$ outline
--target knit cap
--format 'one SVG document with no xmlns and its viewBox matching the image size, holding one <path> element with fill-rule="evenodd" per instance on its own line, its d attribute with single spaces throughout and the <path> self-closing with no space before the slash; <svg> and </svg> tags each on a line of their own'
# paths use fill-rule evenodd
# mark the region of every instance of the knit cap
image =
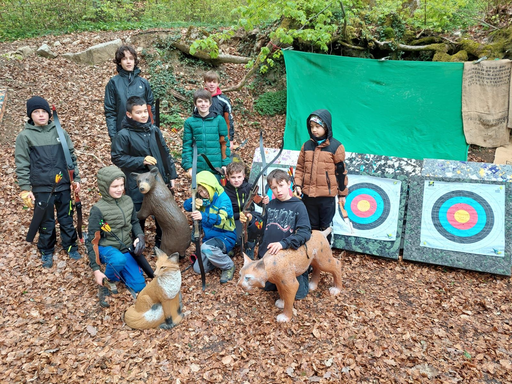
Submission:
<svg viewBox="0 0 512 384">
<path fill-rule="evenodd" d="M 320 125 L 324 128 L 326 127 L 326 125 L 324 121 L 319 117 L 315 115 L 314 115 L 310 118 L 310 122 L 312 121 Z"/>
<path fill-rule="evenodd" d="M 44 99 L 38 96 L 34 96 L 28 100 L 27 103 L 27 115 L 30 119 L 33 111 L 37 109 L 42 109 L 48 112 L 49 116 L 51 116 L 52 115 L 49 103 Z"/>
</svg>

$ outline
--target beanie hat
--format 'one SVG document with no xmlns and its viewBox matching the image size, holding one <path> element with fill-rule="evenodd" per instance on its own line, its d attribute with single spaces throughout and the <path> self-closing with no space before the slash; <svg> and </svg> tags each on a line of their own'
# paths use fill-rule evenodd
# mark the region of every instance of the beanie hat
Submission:
<svg viewBox="0 0 512 384">
<path fill-rule="evenodd" d="M 312 121 L 320 125 L 324 128 L 326 127 L 326 125 L 324 121 L 319 117 L 315 115 L 313 115 L 310 119 L 310 121 Z"/>
<path fill-rule="evenodd" d="M 49 116 L 53 115 L 52 114 L 49 103 L 44 99 L 43 98 L 38 96 L 34 96 L 27 101 L 27 115 L 30 119 L 33 111 L 37 109 L 42 109 L 48 112 Z"/>
</svg>

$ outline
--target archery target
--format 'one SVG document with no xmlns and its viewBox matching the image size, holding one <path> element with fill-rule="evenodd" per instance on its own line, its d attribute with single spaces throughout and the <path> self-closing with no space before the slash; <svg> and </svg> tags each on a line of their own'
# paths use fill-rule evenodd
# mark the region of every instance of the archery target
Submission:
<svg viewBox="0 0 512 384">
<path fill-rule="evenodd" d="M 505 244 L 504 233 L 505 187 L 498 185 L 462 183 L 455 183 L 427 180 L 424 185 L 423 208 L 421 230 L 421 246 L 468 253 L 503 257 Z"/>
<path fill-rule="evenodd" d="M 335 217 L 335 232 L 343 235 L 363 237 L 365 238 L 392 241 L 396 240 L 397 233 L 398 217 L 400 202 L 401 182 L 394 180 L 361 175 L 349 175 L 349 193 L 346 199 L 345 206 L 348 216 L 346 220 L 343 219 L 340 211 Z"/>
</svg>

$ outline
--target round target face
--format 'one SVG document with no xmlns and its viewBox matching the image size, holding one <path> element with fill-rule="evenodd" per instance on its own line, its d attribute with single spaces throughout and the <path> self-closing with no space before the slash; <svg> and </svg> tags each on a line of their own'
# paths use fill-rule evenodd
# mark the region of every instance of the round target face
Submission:
<svg viewBox="0 0 512 384">
<path fill-rule="evenodd" d="M 370 230 L 378 227 L 384 223 L 390 212 L 390 201 L 385 191 L 380 187 L 374 184 L 368 183 L 360 183 L 348 188 L 349 192 L 345 205 L 349 219 L 355 229 L 364 230 Z"/>
<path fill-rule="evenodd" d="M 474 243 L 486 238 L 493 229 L 494 221 L 494 216 L 492 208 L 485 199 L 473 192 L 462 190 L 456 190 L 444 194 L 436 200 L 432 208 L 431 218 L 435 228 L 441 235 L 451 241 L 463 244 Z"/>
</svg>

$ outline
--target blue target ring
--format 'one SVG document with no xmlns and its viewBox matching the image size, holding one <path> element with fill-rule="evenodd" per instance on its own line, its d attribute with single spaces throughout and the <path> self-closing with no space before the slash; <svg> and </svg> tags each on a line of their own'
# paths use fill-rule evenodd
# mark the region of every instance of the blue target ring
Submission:
<svg viewBox="0 0 512 384">
<path fill-rule="evenodd" d="M 370 183 L 359 183 L 349 188 L 349 193 L 347 197 L 345 207 L 349 219 L 355 229 L 364 230 L 370 230 L 376 228 L 385 222 L 390 212 L 390 200 L 385 191 L 378 186 Z M 363 212 L 357 208 L 360 205 L 357 203 L 364 203 L 367 210 Z"/>
<path fill-rule="evenodd" d="M 457 196 L 459 197 L 454 197 L 447 200 L 439 207 L 439 220 L 441 225 L 449 232 L 456 236 L 465 237 L 471 237 L 476 235 L 483 230 L 487 221 L 487 215 L 485 210 L 480 203 L 470 198 L 463 196 Z M 472 228 L 464 230 L 457 228 L 451 224 L 447 214 L 449 208 L 456 204 L 466 204 L 475 210 L 477 217 L 477 222 Z"/>
<path fill-rule="evenodd" d="M 469 191 L 457 190 L 445 194 L 438 198 L 432 207 L 431 218 L 434 226 L 441 235 L 449 240 L 457 243 L 468 244 L 474 243 L 484 239 L 489 235 L 493 228 L 494 222 L 494 214 L 491 207 L 487 201 L 475 193 Z M 453 220 L 448 214 L 449 210 L 457 204 L 470 207 L 473 217 L 469 217 L 468 220 L 472 220 L 473 224 L 466 229 L 457 228 L 452 224 Z"/>
</svg>

